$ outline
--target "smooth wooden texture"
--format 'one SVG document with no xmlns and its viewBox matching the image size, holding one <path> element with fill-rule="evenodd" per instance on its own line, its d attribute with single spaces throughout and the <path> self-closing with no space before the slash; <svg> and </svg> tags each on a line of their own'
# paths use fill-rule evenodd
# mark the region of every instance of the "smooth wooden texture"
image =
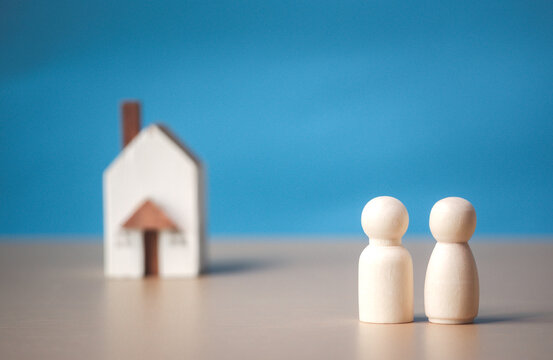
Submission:
<svg viewBox="0 0 553 360">
<path fill-rule="evenodd" d="M 146 230 L 177 230 L 177 226 L 173 222 L 153 201 L 147 200 L 132 214 L 130 218 L 123 223 L 123 228 Z"/>
<path fill-rule="evenodd" d="M 409 222 L 409 215 L 404 205 L 397 199 L 387 196 L 382 196 L 370 200 L 363 209 L 361 219 L 362 227 L 369 239 L 369 244 L 362 252 L 359 259 L 358 285 L 359 303 L 359 320 L 363 322 L 376 323 L 404 323 L 413 321 L 414 317 L 413 308 L 413 266 L 412 259 L 409 253 L 401 244 L 401 240 L 407 230 Z"/>
<path fill-rule="evenodd" d="M 139 133 L 141 129 L 140 104 L 139 102 L 134 102 L 128 101 L 122 103 L 121 107 L 122 129 L 122 148 L 126 147 Z"/>
<path fill-rule="evenodd" d="M 102 248 L 100 243 L 73 244 L 70 237 L 55 244 L 20 244 L 0 243 L 0 359 L 81 359 L 192 359 L 392 359 L 551 359 L 553 343 L 553 237 L 540 243 L 496 242 L 483 243 L 478 239 L 471 240 L 471 246 L 478 263 L 482 290 L 480 312 L 474 324 L 447 326 L 428 323 L 423 310 L 423 290 L 425 269 L 435 241 L 429 237 L 418 243 L 408 238 L 402 241 L 413 257 L 415 280 L 415 323 L 389 325 L 360 323 L 357 316 L 357 257 L 366 244 L 366 238 L 359 237 L 353 240 L 323 238 L 326 242 L 304 241 L 297 239 L 263 239 L 251 238 L 252 242 L 213 242 L 210 247 L 211 273 L 198 278 L 172 279 L 151 278 L 124 280 L 104 278 L 102 270 Z"/>
<path fill-rule="evenodd" d="M 156 276 L 159 274 L 158 257 L 158 230 L 145 230 L 144 233 L 145 265 L 145 276 Z"/>
<path fill-rule="evenodd" d="M 425 305 L 425 313 L 431 322 L 446 324 L 458 324 L 471 323 L 478 313 L 479 299 L 479 283 L 477 269 L 473 254 L 467 243 L 437 243 L 430 258 L 426 274 L 424 293 Z"/>
<path fill-rule="evenodd" d="M 437 242 L 430 258 L 426 273 L 424 293 L 425 313 L 431 322 L 442 324 L 458 324 L 471 323 L 478 313 L 479 301 L 479 283 L 477 267 L 473 254 L 468 243 L 476 228 L 476 211 L 470 202 L 462 198 L 456 197 L 448 197 L 437 202 L 431 210 L 429 222 L 430 229 Z"/>
</svg>

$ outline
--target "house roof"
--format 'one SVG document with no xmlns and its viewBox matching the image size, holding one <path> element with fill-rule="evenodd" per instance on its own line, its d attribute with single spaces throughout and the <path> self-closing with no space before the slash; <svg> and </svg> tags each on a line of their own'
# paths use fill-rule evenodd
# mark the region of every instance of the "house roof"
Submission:
<svg viewBox="0 0 553 360">
<path fill-rule="evenodd" d="M 199 166 L 202 166 L 201 162 L 197 156 L 174 134 L 169 128 L 162 124 L 158 123 L 151 125 L 159 129 L 163 133 L 171 140 L 184 152 Z"/>
<path fill-rule="evenodd" d="M 153 134 L 159 134 L 163 137 L 169 140 L 169 142 L 176 146 L 189 159 L 196 165 L 201 173 L 203 170 L 203 165 L 200 159 L 170 130 L 165 125 L 158 123 L 154 123 L 142 129 L 139 134 L 132 139 L 129 144 L 125 146 L 119 154 L 108 166 L 105 171 L 106 173 L 119 162 L 124 154 L 139 143 L 146 133 Z"/>
<path fill-rule="evenodd" d="M 178 229 L 174 222 L 151 200 L 147 200 L 140 205 L 137 209 L 123 224 L 123 228 L 145 230 L 176 230 Z"/>
</svg>

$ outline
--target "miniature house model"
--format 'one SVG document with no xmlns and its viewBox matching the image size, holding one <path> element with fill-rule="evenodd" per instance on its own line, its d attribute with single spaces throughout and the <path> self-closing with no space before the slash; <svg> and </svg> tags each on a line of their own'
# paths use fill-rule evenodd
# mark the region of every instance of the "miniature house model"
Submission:
<svg viewBox="0 0 553 360">
<path fill-rule="evenodd" d="M 162 125 L 152 125 L 140 131 L 139 103 L 124 103 L 122 107 L 123 135 L 123 150 L 103 173 L 104 221 L 104 259 L 106 277 L 134 277 L 151 276 L 180 277 L 197 276 L 201 271 L 205 261 L 203 172 L 201 164 L 197 157 Z"/>
</svg>

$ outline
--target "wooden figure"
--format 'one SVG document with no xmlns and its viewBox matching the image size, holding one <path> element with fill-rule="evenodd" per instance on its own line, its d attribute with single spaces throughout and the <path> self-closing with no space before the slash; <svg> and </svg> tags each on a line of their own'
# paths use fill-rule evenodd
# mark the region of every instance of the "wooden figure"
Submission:
<svg viewBox="0 0 553 360">
<path fill-rule="evenodd" d="M 359 298 L 359 318 L 361 322 L 380 323 L 403 323 L 413 321 L 413 268 L 412 259 L 408 251 L 401 245 L 402 237 L 408 228 L 409 216 L 405 206 L 397 199 L 387 196 L 381 196 L 373 199 L 367 203 L 363 210 L 361 220 L 363 229 L 369 238 L 369 244 L 363 251 L 359 260 L 358 294 Z"/>
<path fill-rule="evenodd" d="M 181 277 L 197 276 L 202 271 L 206 260 L 204 202 L 204 178 L 202 165 L 198 158 L 164 126 L 156 124 L 140 130 L 140 104 L 135 102 L 127 102 L 122 104 L 123 150 L 103 173 L 104 217 L 104 263 L 106 277 L 137 277 L 148 276 Z"/>
<path fill-rule="evenodd" d="M 448 197 L 437 202 L 431 210 L 429 224 L 432 233 L 437 242 L 430 258 L 426 274 L 424 294 L 425 312 L 430 322 L 444 324 L 454 324 L 471 323 L 478 313 L 479 301 L 479 284 L 476 263 L 468 243 L 476 228 L 476 213 L 471 203 L 464 199 L 457 197 Z"/>
</svg>

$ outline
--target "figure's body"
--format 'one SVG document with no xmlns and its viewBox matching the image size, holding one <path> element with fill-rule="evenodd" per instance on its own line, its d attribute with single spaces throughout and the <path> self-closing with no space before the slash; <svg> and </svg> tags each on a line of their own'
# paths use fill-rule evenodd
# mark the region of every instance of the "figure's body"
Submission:
<svg viewBox="0 0 553 360">
<path fill-rule="evenodd" d="M 359 321 L 375 323 L 401 323 L 413 321 L 413 266 L 410 254 L 401 244 L 401 238 L 407 229 L 409 220 L 407 211 L 400 201 L 391 197 L 379 197 L 372 200 L 365 206 L 362 216 L 362 225 L 365 232 L 369 237 L 370 244 L 363 251 L 359 260 Z"/>
<path fill-rule="evenodd" d="M 479 284 L 476 264 L 468 242 L 475 229 L 476 223 L 476 215 L 471 203 L 463 199 L 454 197 L 441 200 L 434 205 L 430 217 L 430 227 L 433 235 L 438 242 L 433 251 L 427 269 L 424 294 L 425 306 L 425 312 L 431 322 L 445 324 L 453 324 L 470 323 L 477 316 L 479 304 Z"/>
</svg>

